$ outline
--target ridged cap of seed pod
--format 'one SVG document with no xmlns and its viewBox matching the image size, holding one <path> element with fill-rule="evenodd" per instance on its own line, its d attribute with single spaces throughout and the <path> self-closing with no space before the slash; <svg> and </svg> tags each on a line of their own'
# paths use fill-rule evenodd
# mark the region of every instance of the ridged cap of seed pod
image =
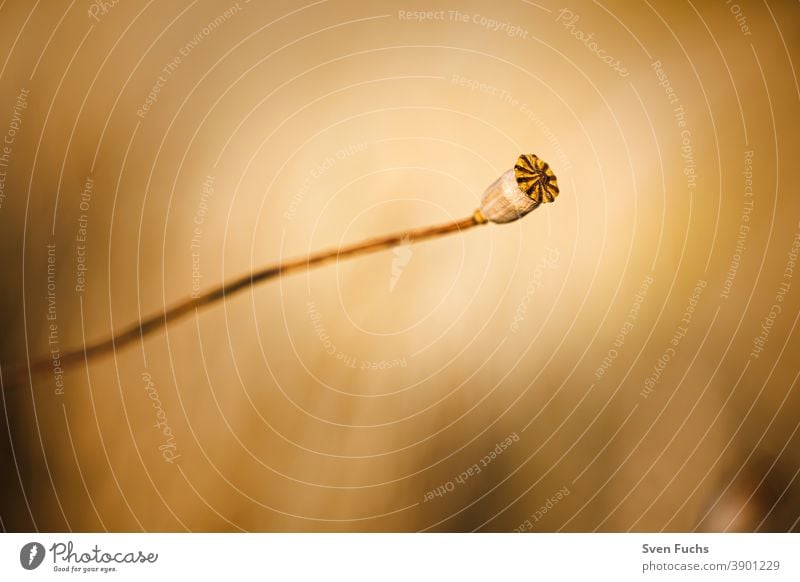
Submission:
<svg viewBox="0 0 800 582">
<path fill-rule="evenodd" d="M 556 177 L 547 163 L 542 160 L 534 154 L 522 154 L 518 158 L 514 168 L 514 172 L 517 183 L 522 191 L 538 204 L 553 202 L 559 193 Z"/>
</svg>

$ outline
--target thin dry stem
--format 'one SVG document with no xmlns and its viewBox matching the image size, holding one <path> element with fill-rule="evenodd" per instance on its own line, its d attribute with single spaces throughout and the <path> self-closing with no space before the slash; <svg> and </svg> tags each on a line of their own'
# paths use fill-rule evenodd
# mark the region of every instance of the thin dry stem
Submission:
<svg viewBox="0 0 800 582">
<path fill-rule="evenodd" d="M 323 251 L 306 256 L 289 260 L 254 271 L 249 274 L 228 281 L 195 297 L 187 298 L 160 312 L 131 325 L 121 332 L 112 336 L 64 353 L 60 357 L 61 366 L 65 367 L 81 360 L 88 360 L 119 349 L 158 330 L 167 324 L 185 316 L 200 308 L 210 305 L 259 283 L 275 277 L 318 266 L 330 261 L 348 258 L 395 246 L 403 242 L 418 241 L 462 231 L 485 222 L 479 212 L 468 218 L 441 225 L 416 229 L 372 239 L 335 249 Z M 52 369 L 53 363 L 49 357 L 34 362 L 27 370 L 32 374 L 41 373 Z M 27 369 L 22 367 L 9 374 L 12 379 L 22 377 Z"/>
</svg>

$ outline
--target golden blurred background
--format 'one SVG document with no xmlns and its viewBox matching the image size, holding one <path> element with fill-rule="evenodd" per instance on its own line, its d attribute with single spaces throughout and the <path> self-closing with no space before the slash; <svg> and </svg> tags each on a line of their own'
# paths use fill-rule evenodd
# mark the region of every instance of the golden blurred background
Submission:
<svg viewBox="0 0 800 582">
<path fill-rule="evenodd" d="M 0 526 L 3 530 L 140 531 L 784 531 L 800 529 L 800 359 L 800 307 L 798 159 L 798 4 L 787 2 L 533 2 L 525 0 L 445 2 L 320 0 L 305 2 L 86 0 L 67 2 L 0 2 L 0 176 L 2 428 Z M 548 160 L 562 188 L 559 200 L 524 219 L 326 266 L 248 290 L 113 354 L 61 370 L 59 354 L 109 335 L 179 299 L 262 265 L 376 235 L 468 217 L 487 186 L 526 151 Z M 53 372 L 14 379 L 9 370 L 52 357 Z"/>
</svg>

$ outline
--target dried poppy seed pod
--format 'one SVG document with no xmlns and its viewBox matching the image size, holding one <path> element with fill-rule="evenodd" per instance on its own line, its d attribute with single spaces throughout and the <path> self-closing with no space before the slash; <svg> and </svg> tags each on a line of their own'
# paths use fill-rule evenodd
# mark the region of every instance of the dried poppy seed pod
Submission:
<svg viewBox="0 0 800 582">
<path fill-rule="evenodd" d="M 498 223 L 505 223 L 513 221 L 531 212 L 541 204 L 554 201 L 559 193 L 556 177 L 545 162 L 533 154 L 522 154 L 518 158 L 514 168 L 506 172 L 485 190 L 478 213 L 483 220 Z"/>
<path fill-rule="evenodd" d="M 118 333 L 76 349 L 60 353 L 61 366 L 86 362 L 90 359 L 119 349 L 125 345 L 142 341 L 144 336 L 164 327 L 168 323 L 194 313 L 200 308 L 216 303 L 258 283 L 335 261 L 393 247 L 405 242 L 425 240 L 463 231 L 489 222 L 504 223 L 513 221 L 532 211 L 541 204 L 553 201 L 559 193 L 556 178 L 547 164 L 533 154 L 519 155 L 514 168 L 506 172 L 483 193 L 480 207 L 470 217 L 436 226 L 419 228 L 376 238 L 287 260 L 260 268 L 244 275 L 224 282 L 198 295 L 194 294 L 170 307 L 166 306 L 148 318 L 140 319 Z M 19 366 L 12 370 L 11 377 L 20 383 L 32 373 L 52 372 L 53 359 L 48 355 L 27 366 Z"/>
</svg>

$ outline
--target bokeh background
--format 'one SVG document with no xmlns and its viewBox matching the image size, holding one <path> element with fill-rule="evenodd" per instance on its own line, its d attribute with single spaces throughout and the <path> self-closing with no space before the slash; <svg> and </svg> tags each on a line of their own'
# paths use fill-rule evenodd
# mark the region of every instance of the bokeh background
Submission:
<svg viewBox="0 0 800 582">
<path fill-rule="evenodd" d="M 2 425 L 0 526 L 3 530 L 146 531 L 797 531 L 800 518 L 800 333 L 800 251 L 798 33 L 797 2 L 462 1 L 41 1 L 5 0 L 0 5 L 0 215 Z M 271 262 L 393 231 L 469 217 L 484 189 L 525 151 L 549 161 L 562 187 L 559 199 L 522 220 L 330 265 L 251 289 L 109 356 L 43 374 L 15 375 L 14 369 L 99 339 L 194 292 Z"/>
</svg>

